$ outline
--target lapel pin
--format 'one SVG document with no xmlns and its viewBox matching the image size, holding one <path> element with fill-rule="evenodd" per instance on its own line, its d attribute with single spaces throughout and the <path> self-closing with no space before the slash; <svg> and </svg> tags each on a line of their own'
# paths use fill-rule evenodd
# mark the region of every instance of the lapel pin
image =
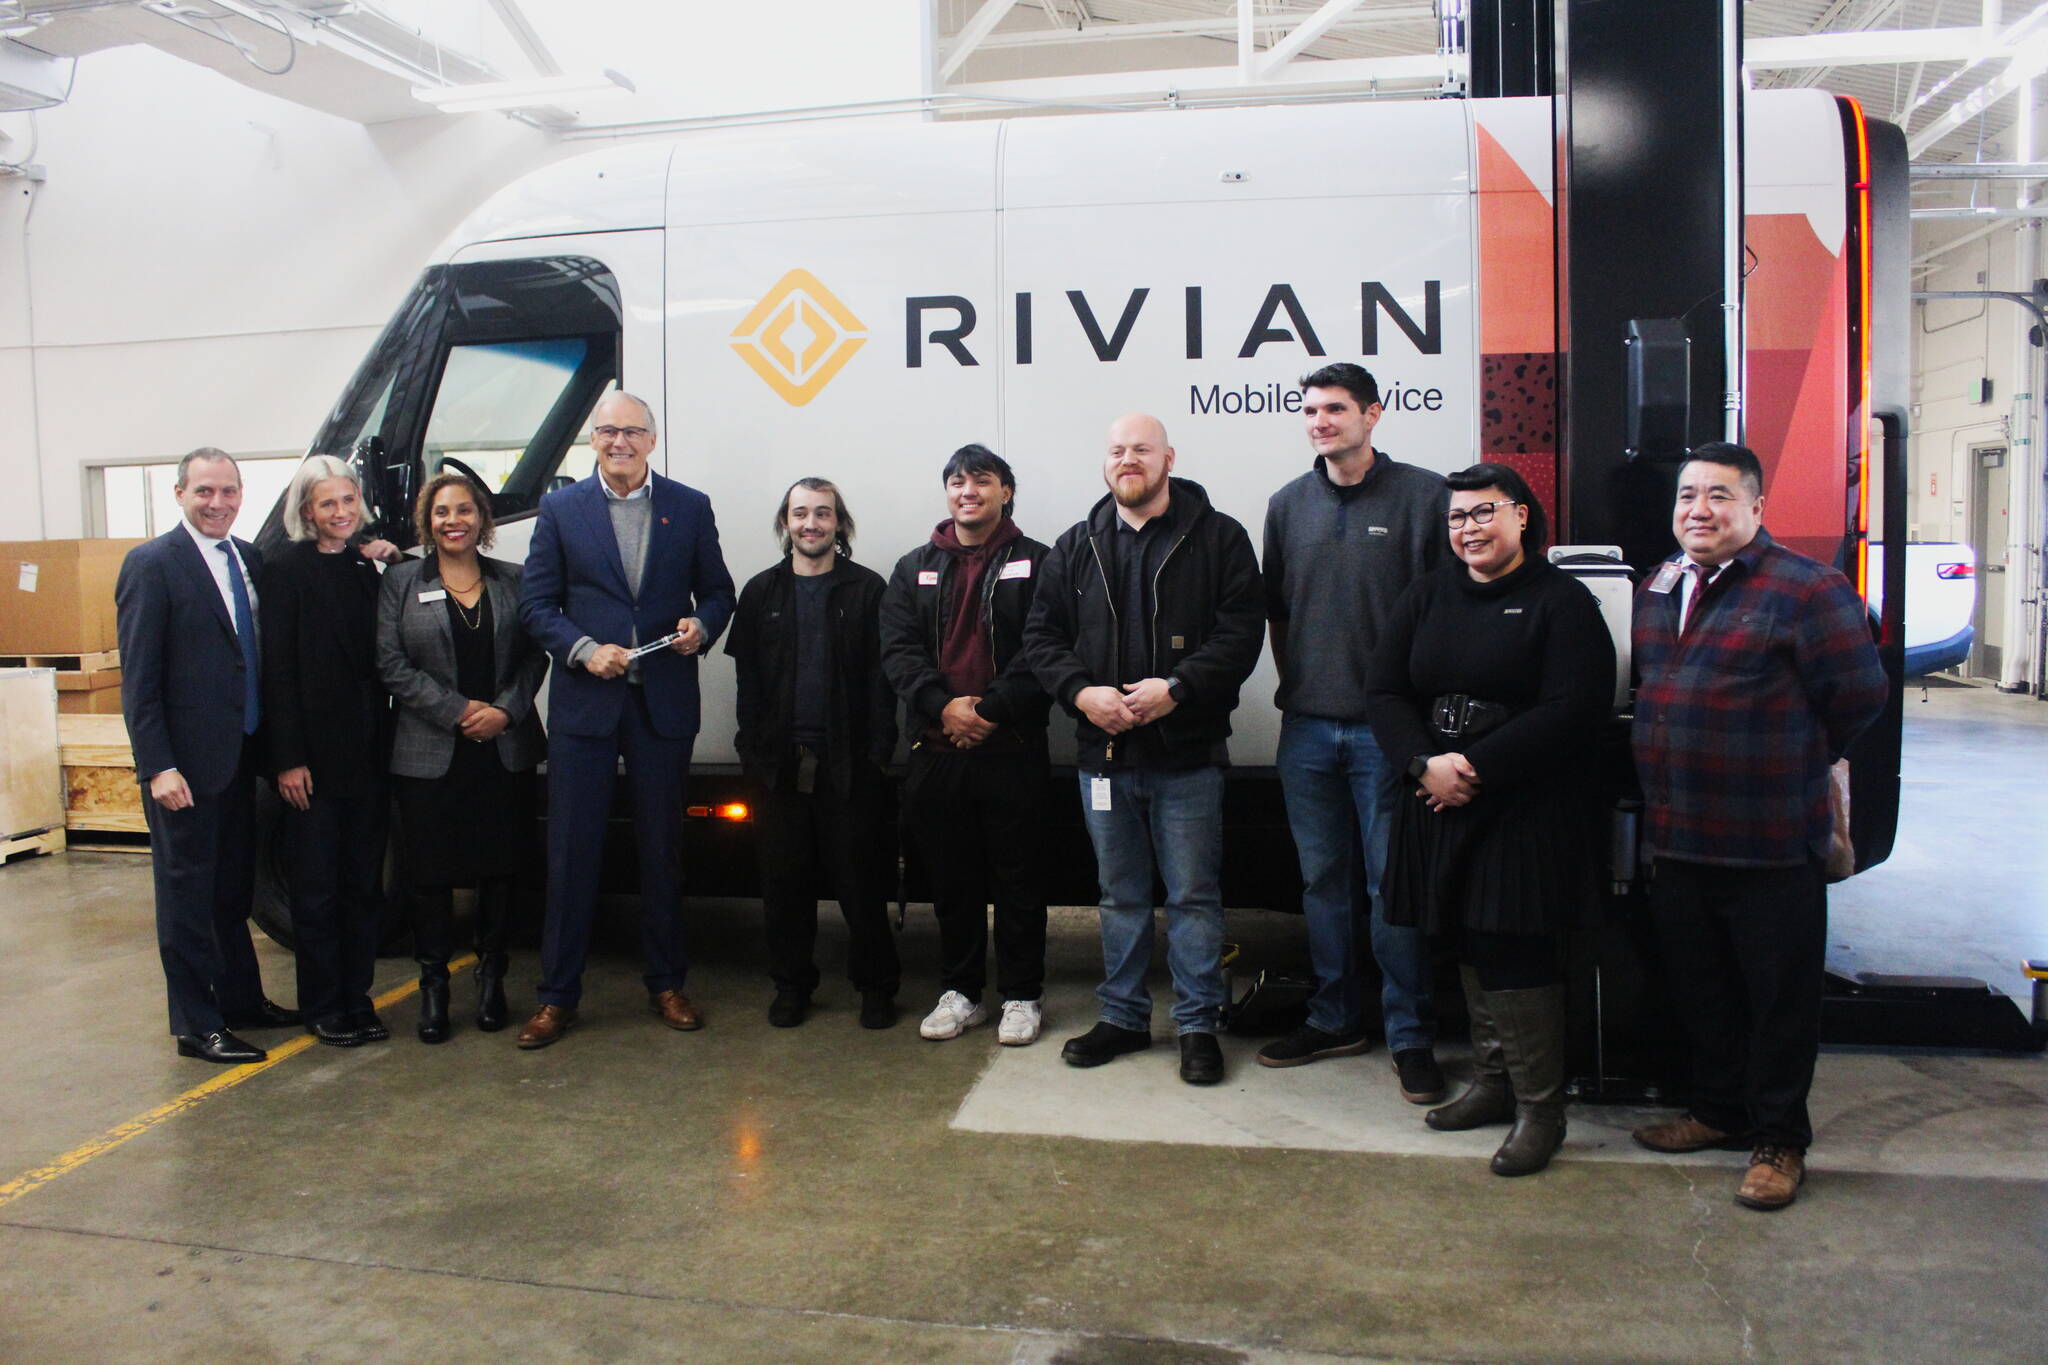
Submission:
<svg viewBox="0 0 2048 1365">
<path fill-rule="evenodd" d="M 665 516 L 660 518 L 661 524 L 665 525 L 669 524 L 669 518 Z"/>
</svg>

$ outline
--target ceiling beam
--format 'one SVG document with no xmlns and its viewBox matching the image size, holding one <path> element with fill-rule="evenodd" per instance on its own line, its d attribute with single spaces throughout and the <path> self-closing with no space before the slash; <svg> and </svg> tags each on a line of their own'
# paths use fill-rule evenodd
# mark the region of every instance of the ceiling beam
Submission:
<svg viewBox="0 0 2048 1365">
<path fill-rule="evenodd" d="M 2004 71 L 1954 104 L 1908 139 L 1909 158 L 1916 160 L 1937 144 L 2048 68 L 2048 33 L 2029 39 L 2013 51 Z"/>
<path fill-rule="evenodd" d="M 1983 56 L 1994 47 L 1981 28 L 1972 26 L 1933 29 L 1819 33 L 1793 36 L 1748 38 L 1743 42 L 1743 63 L 1751 69 L 1809 69 L 1840 66 L 1898 64 L 1943 61 L 1969 61 Z"/>
<path fill-rule="evenodd" d="M 943 84 L 954 76 L 972 54 L 1016 4 L 1018 0 L 983 0 L 982 4 L 947 47 L 938 74 L 938 83 Z"/>
<path fill-rule="evenodd" d="M 1310 45 L 1322 37 L 1341 20 L 1360 8 L 1364 0 L 1325 0 L 1324 4 L 1313 14 L 1299 23 L 1278 43 L 1270 48 L 1263 60 L 1255 63 L 1255 74 L 1265 78 L 1300 54 Z M 1240 0 L 1248 10 L 1251 0 Z"/>
<path fill-rule="evenodd" d="M 538 74 L 545 76 L 557 76 L 563 74 L 561 67 L 524 14 L 517 0 L 488 0 L 490 6 Z"/>
<path fill-rule="evenodd" d="M 1134 71 L 989 82 L 954 86 L 948 93 L 1008 100 L 1137 104 L 1288 95 L 1363 95 L 1383 86 L 1419 94 L 1440 87 L 1447 75 L 1462 74 L 1464 62 L 1434 53 L 1291 63 L 1247 85 L 1235 65 L 1168 70 Z"/>
</svg>

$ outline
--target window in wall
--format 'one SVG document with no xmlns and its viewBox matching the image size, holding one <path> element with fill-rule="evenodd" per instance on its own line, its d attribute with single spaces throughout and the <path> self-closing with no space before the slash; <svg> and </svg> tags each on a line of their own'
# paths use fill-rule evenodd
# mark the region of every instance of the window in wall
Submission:
<svg viewBox="0 0 2048 1365">
<path fill-rule="evenodd" d="M 115 538 L 147 538 L 174 528 L 182 514 L 175 497 L 177 461 L 100 467 L 94 471 L 99 482 L 100 534 Z M 246 538 L 253 537 L 268 511 L 285 491 L 300 461 L 298 456 L 238 459 L 244 486 L 243 506 L 234 531 Z"/>
</svg>

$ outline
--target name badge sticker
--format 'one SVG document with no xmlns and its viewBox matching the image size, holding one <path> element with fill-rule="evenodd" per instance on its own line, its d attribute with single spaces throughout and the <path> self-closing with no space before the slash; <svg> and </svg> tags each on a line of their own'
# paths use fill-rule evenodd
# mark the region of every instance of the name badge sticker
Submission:
<svg viewBox="0 0 2048 1365">
<path fill-rule="evenodd" d="M 1005 564 L 999 572 L 999 580 L 1018 579 L 1028 579 L 1032 572 L 1032 560 L 1028 559 L 1013 560 Z"/>
<path fill-rule="evenodd" d="M 1649 586 L 1648 591 L 1659 594 L 1669 594 L 1677 584 L 1683 571 L 1676 561 L 1668 561 L 1661 565 Z"/>
<path fill-rule="evenodd" d="M 422 603 L 436 602 L 445 600 L 448 595 L 444 587 L 435 589 L 423 590 L 417 594 L 417 600 Z"/>
<path fill-rule="evenodd" d="M 919 586 L 937 586 L 939 579 L 939 573 L 935 570 L 919 571 L 917 581 Z"/>
<path fill-rule="evenodd" d="M 1111 780 L 1107 777 L 1093 777 L 1090 782 L 1091 806 L 1094 811 L 1107 812 L 1111 810 Z"/>
</svg>

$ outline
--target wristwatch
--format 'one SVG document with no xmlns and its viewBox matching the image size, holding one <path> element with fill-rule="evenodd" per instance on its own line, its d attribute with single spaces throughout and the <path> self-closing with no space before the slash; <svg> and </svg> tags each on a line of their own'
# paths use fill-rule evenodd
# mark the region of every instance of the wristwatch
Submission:
<svg viewBox="0 0 2048 1365">
<path fill-rule="evenodd" d="M 1168 677 L 1167 682 L 1169 696 L 1177 705 L 1185 703 L 1187 696 L 1187 690 L 1185 684 L 1176 677 Z"/>
<path fill-rule="evenodd" d="M 1433 756 L 1426 754 L 1418 754 L 1410 760 L 1405 770 L 1407 777 L 1412 780 L 1420 781 L 1426 773 L 1430 761 Z"/>
</svg>

